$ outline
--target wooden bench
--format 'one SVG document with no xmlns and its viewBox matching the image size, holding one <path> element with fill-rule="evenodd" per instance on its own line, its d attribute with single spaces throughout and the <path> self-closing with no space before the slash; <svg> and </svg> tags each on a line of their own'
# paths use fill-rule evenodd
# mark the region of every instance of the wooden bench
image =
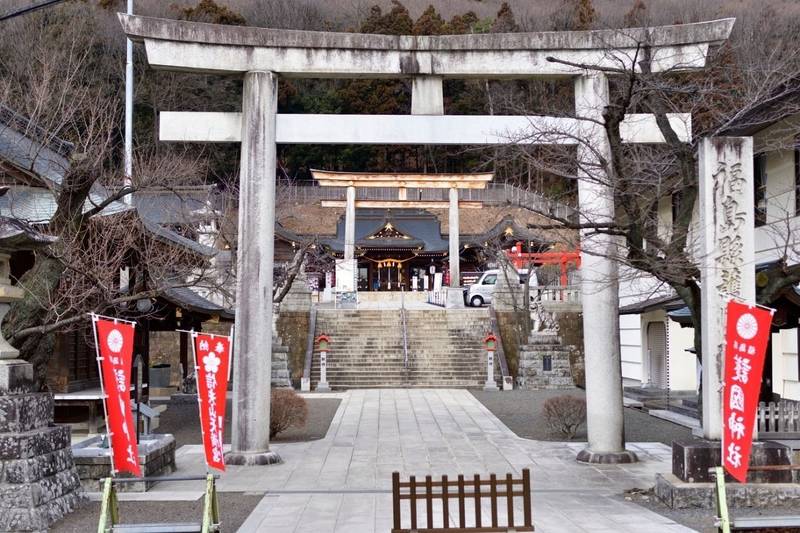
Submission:
<svg viewBox="0 0 800 533">
<path fill-rule="evenodd" d="M 792 516 L 771 516 L 743 517 L 735 518 L 731 517 L 728 509 L 724 470 L 721 466 L 713 469 L 715 480 L 714 496 L 716 511 L 716 525 L 718 533 L 730 533 L 734 531 L 759 530 L 773 528 L 800 528 L 800 515 Z M 776 465 L 772 466 L 751 467 L 749 471 L 771 471 L 794 470 L 800 469 L 800 465 Z"/>
<path fill-rule="evenodd" d="M 215 484 L 216 475 L 210 474 L 204 477 L 199 476 L 132 478 L 105 478 L 104 487 L 97 533 L 209 533 L 222 531 L 219 516 L 218 501 Z M 205 494 L 202 521 L 198 523 L 155 523 L 121 524 L 119 515 L 118 502 L 114 484 L 119 483 L 149 481 L 149 482 L 160 481 L 166 482 L 173 481 L 194 481 L 196 480 L 206 480 L 206 490 Z"/>
<path fill-rule="evenodd" d="M 477 474 L 470 480 L 466 480 L 462 474 L 454 480 L 442 475 L 441 480 L 434 481 L 431 476 L 426 476 L 424 481 L 417 481 L 416 476 L 410 476 L 409 482 L 401 482 L 399 472 L 394 472 L 392 476 L 393 498 L 393 526 L 392 533 L 417 533 L 502 532 L 514 531 L 519 532 L 534 532 L 531 511 L 531 492 L 530 471 L 524 468 L 521 478 L 514 478 L 510 473 L 503 479 L 491 474 L 489 479 L 482 479 Z M 410 527 L 402 527 L 402 504 L 404 500 L 409 502 Z M 420 527 L 417 514 L 417 503 L 425 501 L 425 526 Z M 523 506 L 521 524 L 517 524 L 514 505 L 514 498 L 520 498 Z M 441 502 L 441 525 L 434 525 L 434 501 Z M 473 501 L 474 524 L 468 525 L 466 506 L 467 501 Z M 457 526 L 451 526 L 450 505 L 452 501 L 458 508 Z M 491 505 L 490 517 L 483 517 L 482 503 L 486 499 Z M 505 499 L 505 520 L 499 520 L 500 504 Z"/>
</svg>

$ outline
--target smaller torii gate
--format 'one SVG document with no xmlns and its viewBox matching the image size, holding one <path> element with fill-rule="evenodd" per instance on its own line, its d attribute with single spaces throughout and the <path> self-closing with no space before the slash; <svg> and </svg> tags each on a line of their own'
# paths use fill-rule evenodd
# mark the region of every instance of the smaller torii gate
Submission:
<svg viewBox="0 0 800 533">
<path fill-rule="evenodd" d="M 493 178 L 493 173 L 460 174 L 337 172 L 311 169 L 312 175 L 322 187 L 346 187 L 346 200 L 322 200 L 322 207 L 345 207 L 345 230 L 344 259 L 351 262 L 354 258 L 355 242 L 355 211 L 357 207 L 368 208 L 392 208 L 449 209 L 449 271 L 451 283 L 460 284 L 460 275 L 459 208 L 480 208 L 483 204 L 478 201 L 459 201 L 458 189 L 484 189 Z M 376 188 L 381 187 L 398 189 L 398 198 L 388 200 L 356 200 L 356 187 Z M 428 189 L 449 189 L 449 201 L 407 199 L 407 188 Z M 463 305 L 463 300 L 459 292 L 457 301 Z"/>
<path fill-rule="evenodd" d="M 567 270 L 570 263 L 574 264 L 579 269 L 581 262 L 580 249 L 570 251 L 548 252 L 523 252 L 523 242 L 517 241 L 510 251 L 507 251 L 507 255 L 512 264 L 518 269 L 523 269 L 528 267 L 532 263 L 538 263 L 544 265 L 560 265 L 560 284 L 564 286 L 568 285 L 568 277 Z"/>
</svg>

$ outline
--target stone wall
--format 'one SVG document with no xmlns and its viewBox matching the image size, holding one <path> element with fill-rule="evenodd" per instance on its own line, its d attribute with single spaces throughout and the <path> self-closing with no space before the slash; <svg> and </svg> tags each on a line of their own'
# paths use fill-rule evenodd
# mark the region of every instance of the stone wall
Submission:
<svg viewBox="0 0 800 533">
<path fill-rule="evenodd" d="M 281 311 L 278 317 L 277 326 L 277 332 L 283 346 L 288 347 L 288 363 L 291 379 L 295 386 L 299 388 L 299 383 L 303 373 L 309 326 L 309 312 L 295 311 Z"/>
<path fill-rule="evenodd" d="M 498 311 L 496 313 L 497 322 L 500 332 L 501 340 L 504 352 L 508 365 L 510 374 L 515 377 L 518 375 L 519 347 L 526 342 L 529 334 L 529 324 L 525 313 L 521 311 Z"/>
<path fill-rule="evenodd" d="M 575 385 L 581 388 L 585 388 L 584 342 L 583 332 L 582 313 L 578 312 L 566 312 L 557 314 L 559 328 L 559 332 L 563 345 L 570 347 L 570 354 L 569 359 L 571 372 Z"/>
</svg>

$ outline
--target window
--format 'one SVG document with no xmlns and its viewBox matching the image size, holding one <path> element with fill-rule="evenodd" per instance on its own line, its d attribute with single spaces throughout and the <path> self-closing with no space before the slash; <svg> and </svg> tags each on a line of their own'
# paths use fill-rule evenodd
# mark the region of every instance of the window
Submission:
<svg viewBox="0 0 800 533">
<path fill-rule="evenodd" d="M 754 218 L 756 227 L 765 225 L 767 218 L 767 210 L 766 187 L 767 183 L 766 162 L 766 154 L 761 153 L 754 156 L 753 168 L 754 178 Z"/>
<path fill-rule="evenodd" d="M 494 285 L 496 282 L 497 276 L 495 275 L 487 275 L 484 279 L 482 283 L 482 284 L 487 285 Z"/>
</svg>

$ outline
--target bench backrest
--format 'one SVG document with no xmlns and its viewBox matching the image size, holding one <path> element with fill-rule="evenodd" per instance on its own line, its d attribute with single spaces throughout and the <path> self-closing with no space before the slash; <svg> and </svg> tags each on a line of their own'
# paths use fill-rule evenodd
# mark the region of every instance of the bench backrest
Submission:
<svg viewBox="0 0 800 533">
<path fill-rule="evenodd" d="M 510 529 L 520 532 L 534 531 L 531 509 L 531 493 L 530 470 L 524 469 L 520 478 L 514 478 L 510 473 L 498 480 L 495 474 L 490 475 L 489 479 L 482 479 L 477 473 L 472 479 L 466 480 L 463 475 L 458 475 L 456 479 L 449 479 L 446 475 L 435 481 L 429 476 L 425 476 L 424 481 L 419 481 L 411 475 L 408 482 L 401 482 L 399 472 L 394 472 L 392 476 L 393 496 L 393 526 L 392 533 L 432 532 L 445 530 L 452 533 L 476 531 L 489 532 L 504 532 Z M 410 527 L 404 528 L 402 522 L 402 501 L 409 501 Z M 450 504 L 457 505 L 458 511 L 458 527 L 451 527 Z M 422 501 L 425 506 L 425 523 L 422 527 L 418 518 L 417 504 Z M 474 521 L 469 519 L 466 512 L 467 502 L 472 502 Z M 515 513 L 515 498 L 522 502 L 522 517 Z M 484 516 L 482 503 L 488 499 L 490 507 L 490 516 Z M 434 506 L 441 511 L 441 524 L 435 524 Z M 501 511 L 506 515 L 506 520 L 499 520 Z M 501 503 L 505 504 L 501 510 Z"/>
</svg>

